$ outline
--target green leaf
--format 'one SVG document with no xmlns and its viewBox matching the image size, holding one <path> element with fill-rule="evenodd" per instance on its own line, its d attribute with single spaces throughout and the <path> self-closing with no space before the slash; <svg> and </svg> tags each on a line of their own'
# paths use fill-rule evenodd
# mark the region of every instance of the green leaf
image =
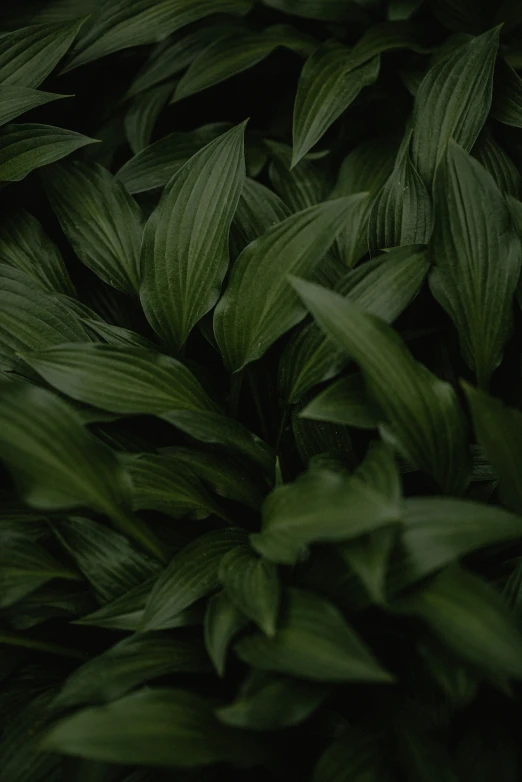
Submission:
<svg viewBox="0 0 522 782">
<path fill-rule="evenodd" d="M 2 346 L 7 347 L 12 351 L 41 349 L 66 342 L 84 342 L 88 337 L 79 319 L 73 316 L 65 305 L 56 297 L 42 289 L 41 285 L 32 278 L 16 268 L 0 263 L 0 337 Z M 44 258 L 45 245 L 41 250 Z"/>
<path fill-rule="evenodd" d="M 393 171 L 374 201 L 369 219 L 368 232 L 368 241 L 370 252 L 407 245 L 427 244 L 431 236 L 433 224 L 433 213 L 431 199 L 421 178 L 411 162 L 409 151 L 409 144 L 404 144 L 397 157 Z"/>
<path fill-rule="evenodd" d="M 91 614 L 84 616 L 76 622 L 76 624 L 128 631 L 138 631 L 141 625 L 146 602 L 154 583 L 154 578 L 148 578 Z M 179 615 L 178 627 L 187 624 L 199 623 L 197 619 L 194 623 L 191 618 L 187 621 L 186 613 Z"/>
<path fill-rule="evenodd" d="M 308 470 L 295 481 L 278 487 L 269 495 L 262 508 L 263 520 L 261 532 L 252 536 L 252 542 L 255 548 L 270 560 L 284 564 L 294 564 L 305 547 L 315 542 L 337 541 L 354 539 L 400 519 L 401 510 L 399 477 L 392 452 L 381 442 L 370 447 L 367 457 L 353 475 L 321 464 L 311 464 Z M 348 506 L 351 510 L 349 514 L 345 513 Z"/>
<path fill-rule="evenodd" d="M 42 585 L 54 579 L 80 580 L 80 576 L 75 571 L 68 568 L 58 561 L 40 545 L 20 535 L 1 537 L 0 564 L 0 608 L 5 609 L 28 595 Z"/>
<path fill-rule="evenodd" d="M 213 24 L 188 32 L 183 29 L 176 35 L 171 36 L 160 43 L 154 48 L 144 66 L 139 72 L 126 93 L 126 99 L 140 93 L 146 92 L 160 83 L 171 79 L 190 65 L 195 58 L 208 47 L 211 42 L 234 30 L 232 24 Z"/>
<path fill-rule="evenodd" d="M 48 292 L 55 292 L 75 296 L 75 290 L 58 249 L 44 231 L 40 223 L 29 213 L 21 209 L 3 211 L 0 224 L 0 262 L 10 265 L 30 276 Z"/>
<path fill-rule="evenodd" d="M 363 88 L 374 83 L 378 79 L 380 63 L 379 58 L 375 58 L 358 68 L 354 68 L 351 63 L 349 50 L 339 43 L 330 41 L 321 45 L 305 64 L 300 77 L 294 107 L 293 132 L 293 167 L 317 143 L 327 130 L 351 104 L 357 97 Z"/>
<path fill-rule="evenodd" d="M 380 422 L 378 413 L 368 396 L 363 376 L 359 374 L 352 374 L 333 383 L 320 393 L 301 411 L 300 416 L 307 419 L 341 424 L 366 429 L 377 429 Z"/>
<path fill-rule="evenodd" d="M 143 619 L 142 631 L 165 629 L 176 626 L 176 616 L 203 597 L 217 589 L 220 583 L 218 575 L 220 561 L 229 550 L 240 545 L 244 545 L 246 540 L 246 532 L 237 528 L 226 528 L 204 534 L 181 550 L 172 560 L 170 564 L 157 580 L 147 602 Z"/>
<path fill-rule="evenodd" d="M 267 638 L 262 632 L 246 637 L 235 644 L 234 649 L 242 660 L 256 669 L 281 673 L 313 681 L 328 682 L 360 681 L 373 682 L 389 682 L 392 678 L 377 662 L 371 653 L 345 621 L 343 615 L 334 605 L 312 593 L 292 588 L 287 591 L 287 604 L 274 638 Z"/>
<path fill-rule="evenodd" d="M 342 544 L 339 548 L 339 553 L 357 575 L 365 587 L 370 597 L 375 603 L 382 604 L 386 603 L 386 581 L 390 557 L 396 536 L 396 528 L 383 528 L 348 543 Z"/>
<path fill-rule="evenodd" d="M 313 39 L 309 39 L 290 26 L 280 25 L 265 29 L 261 32 L 252 32 L 248 30 L 232 30 L 229 35 L 220 36 L 192 60 L 187 70 L 178 83 L 173 96 L 173 103 L 215 85 L 258 64 L 280 46 L 304 52 L 313 48 Z"/>
<path fill-rule="evenodd" d="M 165 689 L 141 690 L 107 705 L 85 709 L 56 723 L 46 735 L 42 746 L 48 751 L 127 765 L 164 766 L 188 768 L 220 762 L 227 762 L 242 765 L 259 761 L 261 753 L 248 735 L 223 726 L 214 716 L 211 705 L 201 697 L 183 690 Z"/>
<path fill-rule="evenodd" d="M 332 0 L 261 0 L 264 4 L 283 12 L 305 18 L 336 22 L 350 22 L 362 15 L 360 6 L 367 4 L 367 0 Z"/>
<path fill-rule="evenodd" d="M 506 125 L 521 128 L 522 126 L 522 80 L 516 72 L 503 58 L 499 57 L 496 64 L 491 115 L 497 120 Z"/>
<path fill-rule="evenodd" d="M 224 676 L 228 649 L 233 638 L 248 624 L 248 620 L 244 614 L 236 608 L 224 592 L 219 592 L 207 601 L 204 623 L 204 636 L 206 650 L 220 678 Z"/>
<path fill-rule="evenodd" d="M 288 273 L 312 274 L 351 210 L 357 207 L 360 195 L 323 203 L 295 214 L 269 229 L 257 240 L 247 246 L 233 266 L 228 285 L 214 313 L 214 332 L 226 365 L 233 371 L 240 370 L 247 364 L 261 357 L 274 341 L 304 317 L 304 312 L 287 281 Z"/>
<path fill-rule="evenodd" d="M 481 130 L 489 113 L 492 98 L 493 74 L 499 39 L 499 28 L 495 28 L 456 49 L 446 57 L 440 59 L 428 72 L 420 85 L 415 98 L 413 121 L 412 156 L 413 164 L 427 186 L 431 186 L 437 164 L 445 151 L 448 141 L 452 138 L 467 151 L 471 149 Z"/>
<path fill-rule="evenodd" d="M 165 343 L 177 350 L 181 349 L 194 326 L 216 304 L 228 264 L 228 235 L 245 177 L 243 123 L 212 142 L 192 158 L 170 181 L 163 194 L 159 205 L 146 225 L 142 251 L 142 281 L 140 291 L 141 302 L 147 318 L 154 329 Z"/>
<path fill-rule="evenodd" d="M 225 554 L 220 562 L 219 569 L 219 578 L 224 588 L 225 593 L 235 606 L 269 636 L 275 635 L 279 611 L 280 595 L 280 587 L 277 569 L 272 563 L 260 558 L 248 547 L 237 547 Z"/>
<path fill-rule="evenodd" d="M 435 181 L 434 196 L 436 217 L 433 242 L 431 250 L 435 264 L 430 276 L 430 287 L 435 297 L 452 318 L 458 331 L 462 353 L 467 363 L 474 371 L 481 386 L 487 387 L 492 373 L 500 363 L 505 343 L 511 331 L 512 317 L 512 301 L 520 271 L 522 248 L 511 223 L 510 214 L 502 195 L 489 174 L 461 148 L 451 142 Z"/>
<path fill-rule="evenodd" d="M 304 159 L 291 169 L 292 151 L 291 146 L 267 139 L 265 145 L 269 152 L 271 159 L 269 167 L 269 174 L 270 180 L 275 190 L 292 213 L 297 212 L 326 200 L 331 189 L 331 185 L 329 173 L 323 162 L 308 159 Z M 346 192 L 339 195 L 348 195 Z"/>
<path fill-rule="evenodd" d="M 408 19 L 415 14 L 424 1 L 425 0 L 390 0 L 388 8 L 388 18 L 395 21 Z"/>
<path fill-rule="evenodd" d="M 129 500 L 130 481 L 117 456 L 100 442 L 94 439 L 81 424 L 79 417 L 70 406 L 49 391 L 21 383 L 12 382 L 0 388 L 0 419 L 3 433 L 0 454 L 11 471 L 26 502 L 33 507 L 45 510 L 58 510 L 87 506 L 106 514 L 127 534 L 133 537 L 156 556 L 163 557 L 154 535 L 147 527 L 126 512 Z"/>
<path fill-rule="evenodd" d="M 317 709 L 329 694 L 329 687 L 315 682 L 308 682 L 254 670 L 243 683 L 235 701 L 228 706 L 216 710 L 217 717 L 223 723 L 243 729 L 263 731 L 281 729 L 301 723 Z"/>
<path fill-rule="evenodd" d="M 312 778 L 312 782 L 392 782 L 393 777 L 390 771 L 390 760 L 382 738 L 379 734 L 360 727 L 350 727 L 336 740 L 332 742 L 321 756 L 315 768 Z"/>
<path fill-rule="evenodd" d="M 157 346 L 141 335 L 128 329 L 87 317 L 81 318 L 83 324 L 88 327 L 89 331 L 93 331 L 96 337 L 115 347 L 136 347 L 152 351 L 158 351 Z"/>
<path fill-rule="evenodd" d="M 230 125 L 223 123 L 213 123 L 189 132 L 175 132 L 155 142 L 141 151 L 124 164 L 116 174 L 117 179 L 123 183 L 129 192 L 133 194 L 147 191 L 166 185 L 169 181 L 185 164 L 188 160 L 205 146 L 227 130 Z"/>
<path fill-rule="evenodd" d="M 74 20 L 55 24 L 46 24 L 29 26 L 6 33 L 2 37 L 0 43 L 0 84 L 29 88 L 37 88 L 55 67 L 72 44 L 75 37 L 84 20 L 72 19 Z"/>
<path fill-rule="evenodd" d="M 522 461 L 522 412 L 507 406 L 501 401 L 465 384 L 463 386 L 470 406 L 475 432 L 500 482 L 501 493 L 506 505 L 518 513 L 522 513 L 522 487 L 520 483 L 520 472 Z"/>
<path fill-rule="evenodd" d="M 100 602 L 107 603 L 125 594 L 133 588 L 141 585 L 158 570 L 158 563 L 135 549 L 126 537 L 103 525 L 82 517 L 74 517 L 53 521 L 52 528 L 54 534 L 92 586 L 96 595 Z"/>
<path fill-rule="evenodd" d="M 231 230 L 231 245 L 234 250 L 232 255 L 237 257 L 246 245 L 258 238 L 272 226 L 279 223 L 290 215 L 290 211 L 280 198 L 268 188 L 262 184 L 247 177 L 244 184 L 234 217 Z"/>
<path fill-rule="evenodd" d="M 421 24 L 407 21 L 386 21 L 369 28 L 357 42 L 350 52 L 350 59 L 352 67 L 357 67 L 367 62 L 373 58 L 383 53 L 405 49 L 420 53 L 429 53 L 432 47 L 427 45 L 427 34 L 430 29 Z"/>
<path fill-rule="evenodd" d="M 361 265 L 358 269 L 348 272 L 337 285 L 338 292 L 367 312 L 389 322 L 398 317 L 416 295 L 429 269 L 424 252 L 418 247 L 404 247 L 392 251 Z M 335 347 L 316 324 L 309 324 L 290 338 L 281 358 L 279 373 L 279 382 L 282 395 L 289 402 L 296 402 L 312 386 L 336 375 L 348 362 L 346 351 Z"/>
<path fill-rule="evenodd" d="M 522 538 L 522 518 L 497 507 L 469 501 L 431 497 L 427 498 L 410 498 L 405 501 L 401 538 L 400 553 L 394 562 L 391 583 L 394 589 L 404 588 L 448 565 L 456 562 L 473 551 L 493 544 Z"/>
<path fill-rule="evenodd" d="M 18 86 L 0 84 L 0 125 L 3 125 L 30 110 L 58 99 L 61 99 L 69 96 L 45 92 Z"/>
<path fill-rule="evenodd" d="M 440 575 L 404 599 L 405 607 L 419 615 L 428 625 L 434 634 L 459 657 L 463 658 L 472 664 L 490 671 L 494 674 L 522 678 L 522 637 L 500 596 L 484 581 L 456 567 L 444 570 Z"/>
<path fill-rule="evenodd" d="M 70 154 L 81 147 L 95 142 L 96 140 L 68 130 L 41 124 L 26 123 L 8 125 L 0 129 L 0 181 L 19 181 L 25 177 L 34 170 L 52 163 Z"/>
<path fill-rule="evenodd" d="M 205 518 L 212 514 L 223 517 L 224 513 L 219 506 L 210 496 L 196 474 L 189 467 L 178 460 L 153 454 L 139 454 L 128 459 L 126 465 L 132 480 L 132 504 L 135 511 L 144 509 L 153 510 L 166 514 L 175 518 L 184 517 L 199 519 Z"/>
<path fill-rule="evenodd" d="M 59 782 L 59 768 L 58 759 L 43 751 L 40 746 L 43 731 L 48 723 L 52 713 L 50 703 L 55 691 L 49 689 L 43 692 L 34 693 L 21 705 L 4 730 L 0 744 L 0 760 L 3 776 L 6 782 L 30 782 L 34 780 L 45 780 L 51 782 Z"/>
<path fill-rule="evenodd" d="M 199 673 L 208 671 L 208 665 L 202 645 L 196 641 L 182 638 L 171 638 L 161 634 L 137 634 L 114 645 L 107 651 L 89 661 L 73 672 L 66 680 L 54 703 L 59 708 L 67 708 L 84 704 L 102 703 L 115 700 L 138 686 L 155 678 L 171 674 L 188 672 Z"/>
<path fill-rule="evenodd" d="M 522 177 L 515 164 L 508 155 L 502 146 L 496 142 L 490 132 L 483 131 L 473 148 L 473 155 L 491 175 L 499 188 L 504 194 L 508 194 L 517 198 L 522 190 Z"/>
<path fill-rule="evenodd" d="M 295 408 L 291 412 L 291 424 L 293 437 L 301 460 L 305 467 L 315 458 L 325 457 L 328 468 L 328 458 L 334 459 L 334 469 L 338 468 L 340 463 L 344 469 L 355 466 L 357 462 L 350 433 L 346 427 L 333 424 L 318 423 L 300 418 L 297 412 Z M 281 478 L 276 485 L 280 487 L 284 482 Z"/>
<path fill-rule="evenodd" d="M 150 143 L 150 139 L 157 121 L 171 94 L 175 83 L 171 81 L 156 86 L 139 95 L 133 99 L 125 115 L 124 124 L 126 137 L 134 154 L 138 153 L 147 147 Z"/>
<path fill-rule="evenodd" d="M 76 162 L 55 165 L 44 174 L 44 181 L 46 194 L 66 236 L 79 259 L 105 282 L 126 293 L 136 293 L 139 286 L 139 261 L 142 231 L 140 209 L 125 189 L 104 167 L 93 163 L 88 164 Z"/>
<path fill-rule="evenodd" d="M 294 280 L 294 286 L 325 333 L 357 362 L 363 372 L 369 394 L 382 411 L 384 432 L 390 437 L 410 463 L 431 475 L 446 493 L 458 494 L 464 491 L 469 479 L 469 459 L 467 448 L 466 423 L 454 389 L 431 373 L 425 366 L 415 361 L 398 335 L 382 321 L 363 312 L 337 294 L 310 283 Z"/>
<path fill-rule="evenodd" d="M 155 42 L 170 35 L 178 30 L 211 14 L 227 13 L 243 15 L 251 8 L 251 0 L 159 0 L 114 0 L 109 4 L 105 4 L 95 17 L 94 22 L 77 42 L 66 64 L 66 71 L 123 49 Z"/>
</svg>

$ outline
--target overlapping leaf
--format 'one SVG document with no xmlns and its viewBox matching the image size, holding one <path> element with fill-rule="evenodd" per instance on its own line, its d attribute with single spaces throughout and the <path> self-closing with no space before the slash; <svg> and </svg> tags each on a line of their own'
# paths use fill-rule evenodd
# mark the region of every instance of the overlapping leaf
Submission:
<svg viewBox="0 0 522 782">
<path fill-rule="evenodd" d="M 145 313 L 152 326 L 165 343 L 177 350 L 183 346 L 193 327 L 216 303 L 228 264 L 228 235 L 245 176 L 243 137 L 244 125 L 240 125 L 217 139 L 194 156 L 173 178 L 165 190 L 159 205 L 149 220 L 145 229 L 142 252 L 142 280 L 140 296 Z"/>
<path fill-rule="evenodd" d="M 273 636 L 276 631 L 276 626 L 279 612 L 280 594 L 280 585 L 276 567 L 271 563 L 258 557 L 252 550 L 246 547 L 239 547 L 227 553 L 220 562 L 219 569 L 219 578 L 224 588 L 225 593 L 236 607 L 242 611 L 244 615 L 253 621 L 269 636 Z"/>
<path fill-rule="evenodd" d="M 63 98 L 68 96 L 45 92 L 18 86 L 0 84 L 0 125 L 3 125 L 30 110 L 46 104 L 55 100 Z"/>
<path fill-rule="evenodd" d="M 232 640 L 249 622 L 247 618 L 230 600 L 223 591 L 211 596 L 207 603 L 204 622 L 204 636 L 206 650 L 219 676 L 224 675 L 228 649 Z"/>
</svg>

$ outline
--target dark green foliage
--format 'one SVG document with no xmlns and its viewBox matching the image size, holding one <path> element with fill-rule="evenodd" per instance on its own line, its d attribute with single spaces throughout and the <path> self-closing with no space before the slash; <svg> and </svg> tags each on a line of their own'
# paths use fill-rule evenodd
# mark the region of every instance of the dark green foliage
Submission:
<svg viewBox="0 0 522 782">
<path fill-rule="evenodd" d="M 0 8 L 0 720 L 0 782 L 508 782 L 522 779 L 522 286 L 522 17 L 520 0 L 4 0 Z"/>
</svg>

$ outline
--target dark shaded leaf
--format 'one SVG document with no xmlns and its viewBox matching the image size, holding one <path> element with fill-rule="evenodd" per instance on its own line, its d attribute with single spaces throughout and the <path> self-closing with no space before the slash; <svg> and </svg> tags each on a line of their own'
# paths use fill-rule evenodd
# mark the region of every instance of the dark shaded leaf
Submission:
<svg viewBox="0 0 522 782">
<path fill-rule="evenodd" d="M 166 82 L 146 91 L 134 98 L 125 116 L 124 123 L 126 136 L 133 153 L 137 154 L 148 146 L 156 123 L 172 92 L 175 82 Z"/>
<path fill-rule="evenodd" d="M 204 623 L 204 636 L 206 650 L 219 676 L 223 678 L 228 650 L 232 640 L 248 623 L 248 619 L 230 600 L 224 592 L 219 592 L 207 601 Z"/>
<path fill-rule="evenodd" d="M 62 95 L 40 91 L 15 85 L 0 84 L 0 125 L 4 124 L 32 109 L 46 104 L 55 100 L 64 98 L 69 96 Z"/>
<path fill-rule="evenodd" d="M 280 595 L 280 584 L 276 566 L 269 562 L 259 557 L 248 547 L 236 547 L 224 555 L 220 562 L 218 576 L 224 588 L 225 593 L 235 606 L 269 636 L 275 635 L 279 611 Z"/>
<path fill-rule="evenodd" d="M 316 396 L 300 413 L 301 417 L 313 420 L 324 421 L 362 428 L 374 429 L 378 428 L 380 421 L 378 412 L 369 398 L 362 374 L 352 374 L 333 383 L 327 388 Z"/>
</svg>

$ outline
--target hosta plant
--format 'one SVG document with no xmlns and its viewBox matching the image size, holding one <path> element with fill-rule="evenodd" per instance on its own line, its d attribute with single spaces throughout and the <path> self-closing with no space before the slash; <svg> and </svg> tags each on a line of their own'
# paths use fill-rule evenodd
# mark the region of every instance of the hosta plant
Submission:
<svg viewBox="0 0 522 782">
<path fill-rule="evenodd" d="M 518 782 L 522 777 L 522 409 L 520 279 L 522 256 L 522 17 L 520 0 L 4 0 L 0 13 L 0 749 L 1 782 L 163 782 Z"/>
</svg>

